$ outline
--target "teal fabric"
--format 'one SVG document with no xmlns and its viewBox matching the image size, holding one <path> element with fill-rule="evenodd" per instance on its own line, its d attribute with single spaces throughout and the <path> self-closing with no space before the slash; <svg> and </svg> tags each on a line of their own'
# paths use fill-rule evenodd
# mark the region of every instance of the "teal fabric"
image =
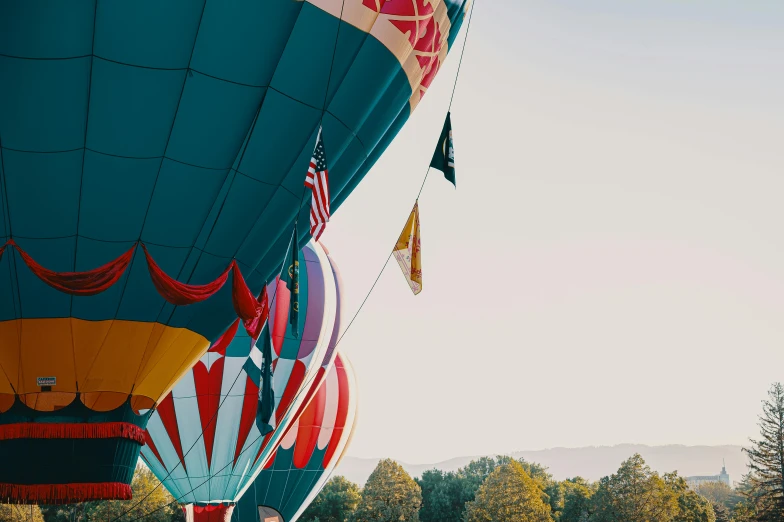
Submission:
<svg viewBox="0 0 784 522">
<path fill-rule="evenodd" d="M 299 247 L 307 243 L 309 198 L 303 198 L 303 184 L 325 100 L 324 139 L 330 171 L 333 212 L 348 197 L 408 118 L 411 87 L 398 61 L 379 41 L 306 2 L 241 0 L 208 3 L 192 0 L 117 2 L 85 0 L 63 3 L 11 0 L 0 5 L 0 240 L 12 237 L 44 267 L 59 271 L 86 270 L 106 263 L 141 238 L 164 271 L 182 281 L 197 284 L 211 281 L 236 257 L 251 289 L 256 293 L 282 262 L 294 218 L 299 216 Z M 183 307 L 166 304 L 152 286 L 143 257 L 138 252 L 127 274 L 109 291 L 94 297 L 68 297 L 41 283 L 11 250 L 0 261 L 0 319 L 72 316 L 89 320 L 119 319 L 160 322 L 197 331 L 213 342 L 234 318 L 228 287 L 204 303 Z M 464 0 L 448 0 L 456 35 L 463 12 Z M 331 74 L 332 48 L 341 25 Z"/>
<path fill-rule="evenodd" d="M 290 521 L 303 504 L 325 471 L 322 465 L 325 451 L 315 448 L 313 454 L 304 469 L 298 469 L 293 466 L 294 447 L 287 450 L 279 449 L 276 454 L 272 467 L 261 471 L 251 486 L 236 505 L 232 515 L 232 522 L 259 522 L 258 506 L 266 506 L 277 510 L 283 517 L 285 521 Z"/>
<path fill-rule="evenodd" d="M 0 446 L 0 458 L 4 464 L 0 468 L 0 483 L 8 483 L 25 485 L 48 484 L 69 484 L 117 482 L 130 485 L 142 445 L 134 441 L 120 438 L 107 438 L 105 439 L 16 439 L 1 441 Z"/>
</svg>

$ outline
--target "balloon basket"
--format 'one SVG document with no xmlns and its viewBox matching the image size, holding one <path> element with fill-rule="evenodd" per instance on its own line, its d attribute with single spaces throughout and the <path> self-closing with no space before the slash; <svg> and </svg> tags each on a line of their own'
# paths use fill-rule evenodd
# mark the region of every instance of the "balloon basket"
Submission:
<svg viewBox="0 0 784 522">
<path fill-rule="evenodd" d="M 115 410 L 100 412 L 91 410 L 82 404 L 78 397 L 69 405 L 54 411 L 36 411 L 26 405 L 18 397 L 10 408 L 0 414 L 0 502 L 15 504 L 66 504 L 97 500 L 127 500 L 132 498 L 131 483 L 141 448 L 144 443 L 144 432 L 149 414 L 137 415 L 127 402 Z"/>
</svg>

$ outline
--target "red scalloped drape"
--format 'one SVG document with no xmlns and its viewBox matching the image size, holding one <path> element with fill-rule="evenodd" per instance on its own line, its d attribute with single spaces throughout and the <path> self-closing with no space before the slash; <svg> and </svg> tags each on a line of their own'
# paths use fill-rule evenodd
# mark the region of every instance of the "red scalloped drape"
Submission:
<svg viewBox="0 0 784 522">
<path fill-rule="evenodd" d="M 118 258 L 104 265 L 94 269 L 82 272 L 56 272 L 45 268 L 39 264 L 11 239 L 7 243 L 14 246 L 22 259 L 28 267 L 37 277 L 50 286 L 62 292 L 79 296 L 91 296 L 103 292 L 116 283 L 122 276 L 131 261 L 136 245 L 132 247 Z"/>
<path fill-rule="evenodd" d="M 258 315 L 248 320 L 243 320 L 244 326 L 251 338 L 255 340 L 259 338 L 262 329 L 268 318 L 270 309 L 269 304 L 267 290 L 267 285 L 265 284 L 260 295 L 256 301 L 259 311 Z"/>
<path fill-rule="evenodd" d="M 144 252 L 152 282 L 162 297 L 172 305 L 183 306 L 205 301 L 219 291 L 227 281 L 230 271 L 232 275 L 232 301 L 234 309 L 250 335 L 256 339 L 269 313 L 266 285 L 257 299 L 247 285 L 235 259 L 228 266 L 213 282 L 201 285 L 193 285 L 179 282 L 164 272 L 154 260 L 143 243 L 134 244 L 129 250 L 114 260 L 94 269 L 81 272 L 57 272 L 44 268 L 10 238 L 0 249 L 1 258 L 7 246 L 13 246 L 18 252 L 23 261 L 36 276 L 51 287 L 68 294 L 79 296 L 92 296 L 107 290 L 119 280 L 127 269 L 133 257 L 136 247 L 140 244 Z"/>
<path fill-rule="evenodd" d="M 255 297 L 248 287 L 244 279 L 236 261 L 232 261 L 232 298 L 235 311 L 240 318 L 246 322 L 258 318 L 262 312 L 262 303 Z"/>
<path fill-rule="evenodd" d="M 235 264 L 234 262 L 227 267 L 220 276 L 213 281 L 203 285 L 192 285 L 179 282 L 165 273 L 152 258 L 144 244 L 142 244 L 152 282 L 162 297 L 170 303 L 179 306 L 194 304 L 205 300 L 219 291 L 225 283 L 228 277 L 229 272 Z"/>
</svg>

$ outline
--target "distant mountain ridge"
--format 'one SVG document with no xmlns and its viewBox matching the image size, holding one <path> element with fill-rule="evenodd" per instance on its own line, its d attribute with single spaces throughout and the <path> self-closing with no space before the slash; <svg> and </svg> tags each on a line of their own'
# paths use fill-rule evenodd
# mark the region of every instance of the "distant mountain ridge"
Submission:
<svg viewBox="0 0 784 522">
<path fill-rule="evenodd" d="M 691 446 L 677 445 L 651 446 L 635 444 L 622 444 L 614 446 L 597 446 L 577 448 L 552 448 L 541 450 L 513 452 L 512 456 L 547 466 L 556 480 L 579 476 L 593 481 L 616 471 L 622 462 L 635 453 L 639 453 L 651 468 L 660 473 L 676 471 L 682 476 L 719 474 L 724 460 L 731 482 L 739 481 L 747 471 L 747 458 L 742 452 L 742 447 L 735 445 L 707 446 Z M 374 458 L 361 458 L 346 456 L 335 472 L 362 486 L 380 459 Z M 411 464 L 400 462 L 409 474 L 417 478 L 426 470 L 435 468 L 445 471 L 454 471 L 481 456 L 465 456 L 431 464 Z"/>
</svg>

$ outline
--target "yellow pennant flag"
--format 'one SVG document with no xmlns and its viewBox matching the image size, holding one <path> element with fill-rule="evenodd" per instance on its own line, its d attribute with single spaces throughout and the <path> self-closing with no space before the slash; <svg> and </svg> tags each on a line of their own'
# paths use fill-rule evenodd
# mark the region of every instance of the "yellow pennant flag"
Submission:
<svg viewBox="0 0 784 522">
<path fill-rule="evenodd" d="M 422 286 L 421 250 L 420 235 L 420 229 L 418 201 L 412 210 L 407 222 L 395 246 L 393 253 L 402 271 L 412 290 L 415 295 L 421 292 Z"/>
</svg>

